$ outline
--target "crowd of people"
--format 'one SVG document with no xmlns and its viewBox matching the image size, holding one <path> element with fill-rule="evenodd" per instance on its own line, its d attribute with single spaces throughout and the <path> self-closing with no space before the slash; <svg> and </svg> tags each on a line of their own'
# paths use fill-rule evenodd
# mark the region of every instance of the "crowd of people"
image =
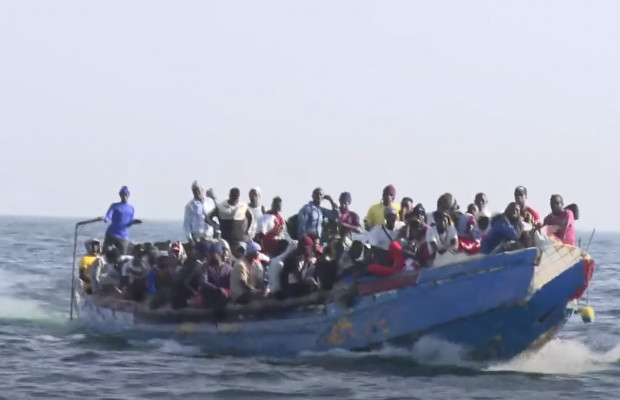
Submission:
<svg viewBox="0 0 620 400">
<path fill-rule="evenodd" d="M 424 206 L 407 197 L 396 203 L 396 190 L 391 184 L 384 188 L 380 202 L 371 206 L 363 219 L 351 209 L 352 194 L 341 192 L 337 203 L 319 187 L 314 190 L 310 201 L 287 220 L 282 214 L 282 198 L 274 197 L 268 210 L 261 203 L 261 191 L 257 188 L 250 189 L 248 203 L 242 201 L 240 189 L 232 187 L 226 200 L 219 201 L 211 189 L 206 192 L 196 181 L 191 187 L 193 198 L 185 207 L 184 222 L 186 241 L 132 244 L 129 239 L 129 227 L 142 222 L 134 217 L 134 208 L 129 203 L 130 191 L 125 185 L 119 192 L 120 201 L 111 205 L 103 221 L 109 223 L 103 243 L 94 238 L 85 243 L 87 252 L 80 262 L 80 278 L 87 293 L 116 296 L 137 301 L 147 301 L 152 309 L 168 305 L 176 309 L 192 305 L 209 308 L 220 308 L 231 302 L 241 304 L 268 298 L 285 299 L 305 296 L 318 290 L 330 290 L 338 283 L 361 274 L 388 276 L 401 271 L 433 267 L 438 257 L 452 254 L 485 255 L 532 246 L 533 233 L 545 227 L 547 234 L 555 240 L 571 245 L 575 244 L 575 223 L 579 211 L 575 203 L 565 207 L 562 196 L 555 194 L 550 197 L 550 213 L 543 219 L 527 202 L 527 189 L 521 185 L 514 190 L 514 199 L 502 213 L 492 214 L 488 209 L 488 199 L 484 193 L 477 193 L 464 211 L 449 192 L 438 197 L 435 211 L 427 212 Z M 216 204 L 210 211 L 205 204 L 208 197 Z"/>
</svg>

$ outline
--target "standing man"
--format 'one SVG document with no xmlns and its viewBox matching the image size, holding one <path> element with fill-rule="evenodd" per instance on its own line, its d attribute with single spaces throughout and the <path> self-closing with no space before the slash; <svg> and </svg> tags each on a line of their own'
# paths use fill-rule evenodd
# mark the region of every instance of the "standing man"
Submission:
<svg viewBox="0 0 620 400">
<path fill-rule="evenodd" d="M 255 236 L 259 233 L 258 225 L 266 211 L 264 207 L 260 203 L 261 192 L 259 188 L 255 187 L 249 191 L 249 202 L 248 207 L 253 216 L 253 222 L 250 228 L 249 235 L 249 240 L 254 240 Z"/>
<path fill-rule="evenodd" d="M 387 207 L 391 207 L 395 209 L 398 215 L 400 211 L 400 206 L 394 202 L 396 191 L 394 186 L 390 184 L 383 189 L 381 202 L 370 207 L 367 214 L 366 218 L 367 224 L 367 229 L 370 230 L 374 227 L 383 225 L 385 221 L 385 210 Z"/>
<path fill-rule="evenodd" d="M 199 185 L 197 181 L 194 181 L 191 187 L 193 198 L 185 207 L 184 220 L 184 230 L 189 242 L 195 242 L 207 236 L 209 226 L 204 222 L 208 214 L 205 208 L 205 197 L 203 192 L 203 188 Z"/>
<path fill-rule="evenodd" d="M 321 188 L 315 188 L 312 193 L 312 201 L 311 201 L 302 207 L 297 215 L 297 237 L 300 238 L 306 235 L 312 235 L 320 240 L 322 234 L 324 218 L 326 218 L 331 221 L 337 221 L 339 218 L 338 206 L 329 195 L 325 195 Z M 331 205 L 331 210 L 320 206 L 323 200 L 328 201 Z"/>
<path fill-rule="evenodd" d="M 138 219 L 134 219 L 134 207 L 128 203 L 130 192 L 127 186 L 124 186 L 119 190 L 120 202 L 114 203 L 110 206 L 102 222 L 110 224 L 106 230 L 103 248 L 105 249 L 111 245 L 115 247 L 120 251 L 122 255 L 126 254 L 129 242 L 129 229 L 132 225 L 143 223 Z"/>
</svg>

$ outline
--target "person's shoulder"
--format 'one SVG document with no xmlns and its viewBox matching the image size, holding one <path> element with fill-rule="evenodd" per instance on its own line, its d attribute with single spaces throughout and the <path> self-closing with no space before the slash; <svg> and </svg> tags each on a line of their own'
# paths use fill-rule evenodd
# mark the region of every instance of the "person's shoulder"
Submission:
<svg viewBox="0 0 620 400">
<path fill-rule="evenodd" d="M 372 204 L 369 208 L 369 211 L 375 211 L 373 210 L 383 209 L 383 207 L 384 207 L 382 203 L 374 203 L 376 204 Z"/>
</svg>

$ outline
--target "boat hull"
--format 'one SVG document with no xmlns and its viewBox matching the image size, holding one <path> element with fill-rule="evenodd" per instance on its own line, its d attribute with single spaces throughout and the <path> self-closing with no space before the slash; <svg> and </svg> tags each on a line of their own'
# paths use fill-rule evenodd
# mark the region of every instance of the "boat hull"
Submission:
<svg viewBox="0 0 620 400">
<path fill-rule="evenodd" d="M 387 342 L 408 345 L 425 335 L 430 335 L 463 345 L 476 357 L 491 358 L 510 358 L 528 348 L 546 333 L 560 326 L 566 319 L 566 306 L 571 296 L 584 282 L 581 258 L 565 257 L 560 274 L 539 276 L 541 253 L 536 249 L 528 249 L 515 252 L 477 259 L 457 265 L 424 270 L 420 273 L 406 273 L 389 280 L 370 279 L 362 281 L 363 293 L 350 303 L 333 301 L 310 312 L 292 312 L 277 319 L 229 322 L 153 323 L 142 320 L 134 313 L 99 306 L 90 296 L 79 295 L 78 314 L 87 330 L 100 334 L 119 335 L 129 339 L 145 340 L 154 339 L 171 339 L 200 346 L 209 352 L 245 355 L 292 356 L 305 351 L 327 351 L 335 348 L 353 350 L 363 349 Z"/>
<path fill-rule="evenodd" d="M 461 346 L 462 357 L 479 360 L 507 360 L 525 352 L 539 348 L 554 338 L 575 310 L 568 306 L 573 295 L 583 285 L 584 273 L 584 261 L 582 260 L 562 273 L 535 293 L 526 303 L 496 309 L 464 319 L 437 326 L 421 334 L 397 339 L 391 343 L 401 346 L 410 346 L 424 336 L 436 338 Z"/>
</svg>

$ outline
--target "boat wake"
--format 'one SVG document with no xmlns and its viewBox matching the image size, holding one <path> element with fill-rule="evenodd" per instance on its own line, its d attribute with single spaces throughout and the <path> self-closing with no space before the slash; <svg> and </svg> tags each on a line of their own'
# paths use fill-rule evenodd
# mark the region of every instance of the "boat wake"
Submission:
<svg viewBox="0 0 620 400">
<path fill-rule="evenodd" d="M 11 284 L 16 282 L 21 278 L 5 271 L 0 270 L 0 310 L 0 324 L 9 325 L 66 325 L 67 319 L 66 314 L 59 314 L 50 311 L 47 305 L 35 299 L 19 297 L 15 296 Z"/>
<path fill-rule="evenodd" d="M 467 359 L 465 349 L 455 344 L 431 337 L 426 337 L 419 340 L 410 350 L 388 346 L 370 352 L 356 352 L 341 350 L 337 350 L 320 353 L 305 353 L 301 355 L 301 359 L 312 360 L 322 364 L 320 360 L 340 358 L 343 363 L 348 360 L 355 360 L 355 368 L 364 368 L 365 363 L 385 363 L 408 364 L 411 368 L 407 371 L 413 375 L 432 375 L 455 374 L 460 375 L 492 373 L 518 373 L 548 375 L 576 375 L 603 371 L 612 369 L 614 364 L 620 361 L 620 344 L 607 351 L 597 351 L 574 339 L 554 339 L 537 352 L 525 354 L 510 361 L 496 364 L 483 363 Z"/>
<path fill-rule="evenodd" d="M 520 356 L 508 362 L 488 367 L 486 370 L 490 372 L 515 372 L 551 375 L 575 375 L 602 371 L 611 369 L 614 364 L 620 361 L 620 344 L 606 351 L 595 351 L 579 341 L 571 339 L 554 339 L 537 352 Z"/>
</svg>

